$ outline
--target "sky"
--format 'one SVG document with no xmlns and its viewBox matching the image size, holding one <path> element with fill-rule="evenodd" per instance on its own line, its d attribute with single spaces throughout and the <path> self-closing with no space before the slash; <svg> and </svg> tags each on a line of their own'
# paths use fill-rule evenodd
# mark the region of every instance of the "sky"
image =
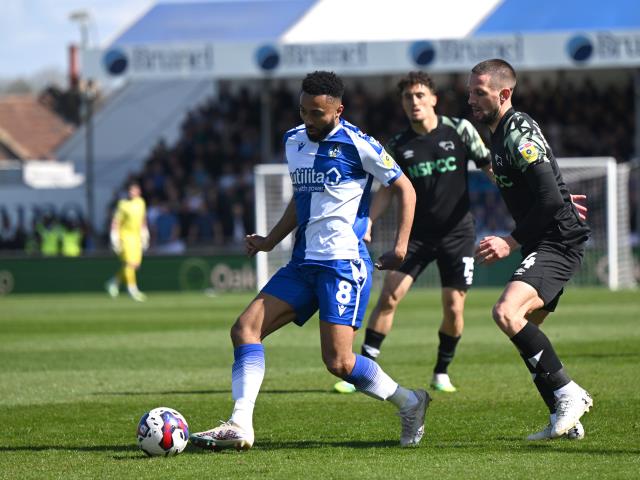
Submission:
<svg viewBox="0 0 640 480">
<path fill-rule="evenodd" d="M 152 0 L 1 0 L 0 29 L 0 78 L 6 79 L 21 78 L 28 78 L 45 70 L 56 69 L 65 74 L 68 68 L 68 46 L 72 43 L 80 44 L 80 27 L 68 19 L 72 11 L 85 10 L 92 16 L 89 31 L 89 41 L 91 46 L 104 46 L 117 37 L 120 33 L 134 22 L 154 4 L 167 2 Z M 170 0 L 174 3 L 184 2 L 189 0 Z"/>
</svg>

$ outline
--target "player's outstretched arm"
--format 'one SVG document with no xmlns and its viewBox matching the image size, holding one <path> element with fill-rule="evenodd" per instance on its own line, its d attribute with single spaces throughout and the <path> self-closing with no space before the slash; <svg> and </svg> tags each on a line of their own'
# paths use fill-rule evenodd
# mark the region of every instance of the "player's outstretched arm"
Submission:
<svg viewBox="0 0 640 480">
<path fill-rule="evenodd" d="M 297 224 L 295 201 L 292 197 L 281 218 L 266 237 L 254 233 L 246 236 L 245 239 L 247 254 L 253 256 L 260 251 L 270 251 L 290 233 L 296 228 Z"/>
<path fill-rule="evenodd" d="M 379 258 L 375 264 L 376 267 L 381 270 L 398 268 L 402 263 L 407 251 L 409 238 L 413 222 L 415 209 L 416 197 L 415 191 L 411 183 L 404 174 L 399 176 L 396 180 L 389 188 L 392 194 L 397 196 L 398 200 L 398 222 L 395 245 L 393 249 L 385 253 Z"/>
</svg>

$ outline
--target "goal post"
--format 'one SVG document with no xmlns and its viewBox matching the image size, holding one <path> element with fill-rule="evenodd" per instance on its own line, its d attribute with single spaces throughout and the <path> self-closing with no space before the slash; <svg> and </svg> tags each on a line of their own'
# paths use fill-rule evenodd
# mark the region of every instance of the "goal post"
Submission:
<svg viewBox="0 0 640 480">
<path fill-rule="evenodd" d="M 254 171 L 255 205 L 255 218 L 256 232 L 260 235 L 266 235 L 276 224 L 283 214 L 293 194 L 293 190 L 286 164 L 257 164 Z M 293 234 L 290 234 L 270 252 L 259 252 L 256 256 L 256 275 L 257 289 L 259 290 L 266 284 L 268 280 L 279 268 L 287 263 L 290 257 L 293 246 Z"/>
<path fill-rule="evenodd" d="M 587 195 L 588 216 L 587 221 L 593 233 L 587 245 L 583 266 L 571 281 L 578 285 L 603 285 L 612 290 L 636 287 L 634 260 L 631 247 L 629 216 L 629 165 L 619 164 L 611 157 L 581 157 L 577 158 L 559 158 L 558 162 L 564 179 L 572 193 Z M 260 164 L 255 167 L 255 195 L 256 229 L 258 234 L 265 235 L 272 229 L 281 217 L 292 195 L 292 187 L 286 164 Z M 472 211 L 475 215 L 478 236 L 507 233 L 514 226 L 500 198 L 496 188 L 488 183 L 480 170 L 471 170 L 469 175 Z M 292 233 L 270 252 L 261 252 L 256 255 L 257 289 L 261 289 L 275 272 L 289 261 L 293 245 Z M 380 253 L 392 246 L 395 228 L 395 209 L 392 205 L 374 225 L 373 240 L 369 250 Z M 417 285 L 439 287 L 439 279 L 431 265 L 418 280 Z M 505 223 L 499 227 L 483 223 L 479 213 L 483 211 L 486 217 L 498 217 Z"/>
<path fill-rule="evenodd" d="M 634 260 L 631 245 L 629 194 L 630 169 L 627 163 L 618 164 L 613 157 L 578 157 L 576 158 L 562 158 L 558 161 L 565 181 L 573 194 L 586 193 L 589 210 L 587 221 L 592 230 L 592 236 L 587 247 L 585 260 L 588 266 L 595 268 L 595 276 L 612 290 L 636 287 Z M 595 263 L 589 264 L 590 260 Z"/>
</svg>

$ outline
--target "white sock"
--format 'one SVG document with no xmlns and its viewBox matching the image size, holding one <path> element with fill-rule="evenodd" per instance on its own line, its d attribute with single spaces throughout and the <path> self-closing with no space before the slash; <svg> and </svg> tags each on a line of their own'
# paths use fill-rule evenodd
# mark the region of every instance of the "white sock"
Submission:
<svg viewBox="0 0 640 480">
<path fill-rule="evenodd" d="M 262 344 L 248 344 L 237 347 L 234 351 L 235 360 L 232 370 L 232 396 L 235 401 L 234 408 L 230 420 L 241 427 L 246 430 L 253 430 L 252 417 L 255 404 L 264 376 L 265 371 L 264 350 Z"/>
<path fill-rule="evenodd" d="M 575 395 L 580 394 L 582 389 L 573 381 L 570 381 L 568 384 L 554 391 L 554 395 L 557 399 L 564 395 Z"/>
<path fill-rule="evenodd" d="M 244 429 L 249 431 L 253 429 L 252 420 L 255 403 L 245 398 L 240 399 L 236 400 L 230 420 L 237 425 Z"/>
</svg>

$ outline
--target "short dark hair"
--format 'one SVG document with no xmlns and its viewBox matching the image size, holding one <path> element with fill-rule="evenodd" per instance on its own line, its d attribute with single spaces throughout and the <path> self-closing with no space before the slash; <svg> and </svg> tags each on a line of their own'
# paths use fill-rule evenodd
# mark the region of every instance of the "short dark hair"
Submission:
<svg viewBox="0 0 640 480">
<path fill-rule="evenodd" d="M 496 85 L 501 88 L 508 87 L 506 88 L 514 89 L 516 85 L 516 73 L 513 67 L 507 62 L 501 59 L 490 59 L 479 63 L 472 69 L 472 73 L 479 75 L 487 74 L 491 77 L 492 81 L 496 80 L 499 85 Z"/>
<path fill-rule="evenodd" d="M 315 71 L 315 72 L 307 74 L 302 83 L 302 91 L 310 95 L 328 95 L 335 98 L 342 99 L 344 92 L 344 85 L 341 79 L 334 72 L 322 71 Z"/>
<path fill-rule="evenodd" d="M 436 89 L 435 84 L 433 80 L 426 72 L 420 71 L 411 71 L 404 77 L 399 80 L 397 84 L 398 93 L 401 94 L 407 88 L 411 86 L 419 84 L 426 86 L 430 90 L 432 94 L 436 94 Z"/>
</svg>

